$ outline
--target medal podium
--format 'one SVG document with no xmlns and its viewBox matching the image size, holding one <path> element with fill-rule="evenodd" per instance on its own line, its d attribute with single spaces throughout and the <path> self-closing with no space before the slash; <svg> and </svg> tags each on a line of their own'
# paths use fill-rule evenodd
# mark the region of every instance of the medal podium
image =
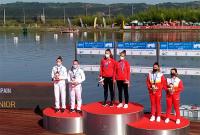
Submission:
<svg viewBox="0 0 200 135">
<path fill-rule="evenodd" d="M 53 108 L 47 108 L 43 110 L 43 127 L 48 130 L 55 133 L 70 134 L 76 134 L 83 133 L 83 121 L 82 114 L 76 113 L 71 113 L 69 112 L 69 108 L 68 106 L 64 113 L 58 112 L 56 114 Z"/>
<path fill-rule="evenodd" d="M 134 121 L 140 120 L 143 116 L 143 112 L 144 108 L 142 105 L 135 103 L 129 103 L 129 108 L 127 109 L 121 108 L 117 108 L 116 105 L 113 107 L 108 107 L 110 106 L 103 107 L 100 101 L 95 103 L 91 103 L 84 106 L 83 107 L 84 128 L 84 133 L 85 131 L 86 135 L 111 135 L 126 135 L 126 124 L 127 124 Z"/>
<path fill-rule="evenodd" d="M 162 114 L 161 118 L 161 122 L 157 123 L 159 122 L 153 121 L 155 122 L 150 122 L 149 120 L 151 116 L 148 113 L 147 115 L 143 115 L 145 116 L 140 120 L 136 122 L 132 122 L 127 125 L 127 135 L 188 135 L 189 133 L 189 129 L 190 121 L 187 119 L 183 117 L 180 118 L 181 122 L 178 126 L 175 122 L 176 121 L 176 117 L 173 115 L 170 116 L 170 122 L 166 124 L 164 121 L 165 119 L 165 114 Z"/>
<path fill-rule="evenodd" d="M 170 115 L 170 121 L 168 124 L 164 123 L 165 118 L 165 114 L 162 114 L 161 118 L 161 122 L 155 122 L 157 121 L 151 122 L 149 120 L 151 115 L 143 113 L 144 109 L 142 105 L 135 103 L 129 103 L 129 107 L 127 109 L 121 108 L 116 108 L 117 104 L 113 107 L 108 107 L 110 106 L 103 107 L 101 102 L 93 102 L 95 103 L 90 103 L 82 106 L 82 114 L 76 113 L 77 112 L 70 113 L 68 108 L 64 113 L 58 112 L 56 114 L 53 108 L 47 108 L 43 110 L 43 124 L 44 128 L 50 131 L 55 133 L 72 134 L 81 134 L 83 133 L 87 135 L 188 135 L 190 122 L 187 118 L 181 117 L 181 122 L 178 126 L 175 122 L 176 119 L 174 115 Z"/>
</svg>

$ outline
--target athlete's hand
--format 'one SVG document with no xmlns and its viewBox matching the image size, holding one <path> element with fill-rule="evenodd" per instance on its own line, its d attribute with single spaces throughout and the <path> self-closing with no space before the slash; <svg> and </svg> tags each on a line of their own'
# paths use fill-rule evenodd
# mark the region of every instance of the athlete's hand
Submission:
<svg viewBox="0 0 200 135">
<path fill-rule="evenodd" d="M 113 80 L 113 83 L 116 83 L 116 80 Z"/>
<path fill-rule="evenodd" d="M 128 84 L 131 83 L 127 80 L 126 79 L 124 83 Z"/>
<path fill-rule="evenodd" d="M 79 84 L 76 80 L 74 83 L 75 87 L 76 86 Z"/>
<path fill-rule="evenodd" d="M 124 83 L 128 84 L 128 87 L 130 87 L 130 81 L 126 80 Z"/>
</svg>

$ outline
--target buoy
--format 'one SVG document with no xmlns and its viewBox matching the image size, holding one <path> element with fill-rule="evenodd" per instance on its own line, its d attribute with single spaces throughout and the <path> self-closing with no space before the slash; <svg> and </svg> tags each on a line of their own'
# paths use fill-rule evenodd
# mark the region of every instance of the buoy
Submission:
<svg viewBox="0 0 200 135">
<path fill-rule="evenodd" d="M 70 33 L 70 39 L 74 38 L 73 37 L 73 33 Z"/>
<path fill-rule="evenodd" d="M 87 37 L 87 32 L 82 33 L 84 34 L 84 37 Z"/>
<path fill-rule="evenodd" d="M 58 38 L 58 34 L 54 34 L 54 39 L 57 40 Z"/>
<path fill-rule="evenodd" d="M 35 41 L 40 41 L 40 36 L 36 34 L 35 39 L 37 40 Z"/>
<path fill-rule="evenodd" d="M 15 36 L 13 39 L 14 39 L 14 43 L 17 44 L 18 42 L 18 37 Z"/>
</svg>

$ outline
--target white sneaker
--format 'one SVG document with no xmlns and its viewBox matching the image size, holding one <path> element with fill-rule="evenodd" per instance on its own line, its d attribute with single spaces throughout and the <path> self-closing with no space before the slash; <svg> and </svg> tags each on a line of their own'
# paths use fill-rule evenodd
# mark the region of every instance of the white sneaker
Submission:
<svg viewBox="0 0 200 135">
<path fill-rule="evenodd" d="M 165 121 L 166 124 L 169 123 L 170 119 L 168 118 L 166 118 Z"/>
<path fill-rule="evenodd" d="M 123 108 L 126 109 L 128 108 L 128 104 L 124 104 Z"/>
<path fill-rule="evenodd" d="M 180 122 L 180 119 L 177 119 L 176 122 L 176 124 L 180 124 L 181 120 Z"/>
<path fill-rule="evenodd" d="M 161 120 L 160 116 L 159 115 L 156 119 L 156 122 L 160 122 Z"/>
<path fill-rule="evenodd" d="M 119 108 L 123 107 L 123 103 L 119 103 L 117 107 L 118 108 Z"/>
<path fill-rule="evenodd" d="M 151 123 L 153 121 L 155 121 L 155 116 L 153 114 L 150 119 Z"/>
</svg>

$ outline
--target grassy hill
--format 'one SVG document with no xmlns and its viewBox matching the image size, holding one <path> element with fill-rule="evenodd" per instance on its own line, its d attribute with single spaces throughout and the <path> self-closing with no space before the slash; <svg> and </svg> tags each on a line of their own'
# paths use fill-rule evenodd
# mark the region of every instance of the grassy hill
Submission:
<svg viewBox="0 0 200 135">
<path fill-rule="evenodd" d="M 128 16 L 132 15 L 132 6 L 133 8 L 133 13 L 135 14 L 137 13 L 145 10 L 152 6 L 152 5 L 141 3 L 133 3 L 128 4 L 122 3 L 106 5 L 104 4 L 84 3 L 44 3 L 32 2 L 28 3 L 22 2 L 15 2 L 17 3 L 12 3 L 4 4 L 0 5 L 0 19 L 4 18 L 3 17 L 3 8 L 7 9 L 6 10 L 6 15 L 7 19 L 19 19 L 23 18 L 24 12 L 25 12 L 27 18 L 31 19 L 38 16 L 42 14 L 44 7 L 46 17 L 52 19 L 50 18 L 54 19 L 63 18 L 64 14 L 64 8 L 65 10 L 66 16 L 71 17 L 77 16 L 84 15 L 86 14 L 86 8 L 87 6 L 87 15 L 99 15 L 108 16 L 109 14 L 109 8 L 110 6 L 110 10 L 111 16 L 115 16 L 119 14 L 124 14 L 122 15 Z M 160 7 L 188 7 L 199 8 L 200 6 L 200 1 L 184 3 L 166 3 L 158 4 L 155 6 Z"/>
</svg>

